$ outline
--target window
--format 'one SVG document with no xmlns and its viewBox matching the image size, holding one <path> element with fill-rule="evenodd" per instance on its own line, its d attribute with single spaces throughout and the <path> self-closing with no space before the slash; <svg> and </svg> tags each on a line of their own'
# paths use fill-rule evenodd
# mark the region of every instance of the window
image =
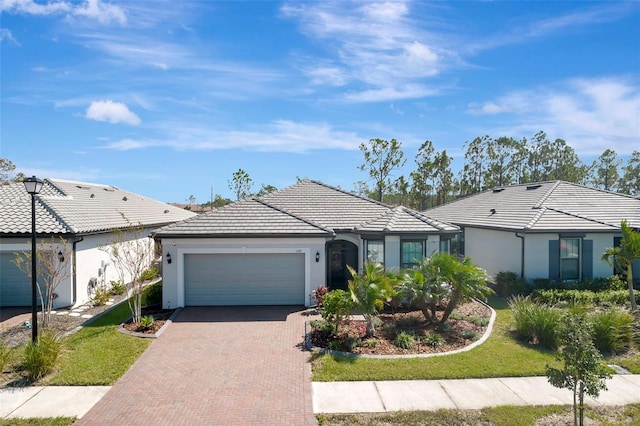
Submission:
<svg viewBox="0 0 640 426">
<path fill-rule="evenodd" d="M 401 244 L 401 268 L 412 268 L 418 264 L 422 260 L 424 251 L 423 248 L 423 241 L 403 241 Z"/>
<path fill-rule="evenodd" d="M 560 240 L 561 279 L 564 280 L 578 280 L 580 276 L 579 260 L 580 262 L 580 239 L 576 238 L 565 238 Z"/>
<path fill-rule="evenodd" d="M 384 265 L 384 242 L 381 240 L 366 240 L 366 261 L 376 262 Z"/>
<path fill-rule="evenodd" d="M 450 253 L 449 249 L 450 247 L 450 240 L 442 240 L 441 238 L 439 246 L 439 251 L 442 252 L 446 253 Z"/>
</svg>

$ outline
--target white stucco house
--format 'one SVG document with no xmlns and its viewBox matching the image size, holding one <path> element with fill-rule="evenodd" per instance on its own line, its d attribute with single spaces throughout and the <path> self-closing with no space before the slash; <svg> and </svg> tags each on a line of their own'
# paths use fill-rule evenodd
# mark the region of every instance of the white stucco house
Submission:
<svg viewBox="0 0 640 426">
<path fill-rule="evenodd" d="M 52 179 L 44 179 L 43 187 L 36 199 L 36 231 L 38 244 L 43 240 L 50 241 L 52 237 L 62 237 L 67 243 L 71 256 L 61 261 L 69 263 L 70 276 L 57 287 L 54 307 L 68 307 L 83 304 L 89 300 L 89 290 L 95 282 L 108 283 L 112 280 L 118 280 L 118 275 L 107 254 L 98 248 L 112 241 L 114 229 L 125 229 L 131 224 L 144 226 L 146 232 L 144 238 L 148 238 L 149 233 L 162 226 L 195 216 L 194 213 L 108 185 Z M 14 264 L 16 252 L 31 252 L 31 199 L 21 182 L 7 185 L 0 185 L 0 307 L 31 305 L 31 279 Z"/>
<path fill-rule="evenodd" d="M 605 249 L 619 245 L 621 220 L 626 219 L 633 228 L 640 229 L 640 199 L 630 196 L 592 188 L 562 181 L 551 181 L 538 183 L 495 188 L 426 211 L 425 215 L 458 225 L 462 230 L 461 254 L 471 258 L 474 263 L 486 269 L 491 276 L 503 271 L 511 271 L 528 280 L 539 278 L 555 280 L 575 280 L 611 276 L 613 268 L 600 259 Z M 640 270 L 640 264 L 633 269 Z"/>
<path fill-rule="evenodd" d="M 383 263 L 386 268 L 408 267 L 434 251 L 449 250 L 449 242 L 459 234 L 459 228 L 404 207 L 392 207 L 316 181 L 305 180 L 294 185 L 259 198 L 246 199 L 163 228 L 154 233 L 154 238 L 163 245 L 163 304 L 165 308 L 201 305 L 310 305 L 310 291 L 321 285 L 330 288 L 346 288 L 349 277 L 346 264 L 359 270 L 368 258 Z"/>
</svg>

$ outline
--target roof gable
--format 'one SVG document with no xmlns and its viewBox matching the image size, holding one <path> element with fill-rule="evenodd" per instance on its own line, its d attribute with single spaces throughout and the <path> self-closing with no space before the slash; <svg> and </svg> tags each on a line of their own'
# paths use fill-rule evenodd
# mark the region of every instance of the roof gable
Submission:
<svg viewBox="0 0 640 426">
<path fill-rule="evenodd" d="M 269 194 L 260 198 L 270 204 L 293 214 L 334 230 L 352 230 L 362 223 L 376 218 L 388 211 L 391 207 L 373 200 L 315 181 L 305 180 L 287 188 Z"/>
</svg>

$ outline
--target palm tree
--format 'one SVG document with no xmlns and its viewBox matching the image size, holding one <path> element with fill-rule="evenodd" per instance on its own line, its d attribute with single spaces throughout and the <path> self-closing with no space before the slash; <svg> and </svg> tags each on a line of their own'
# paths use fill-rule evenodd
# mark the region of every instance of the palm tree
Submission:
<svg viewBox="0 0 640 426">
<path fill-rule="evenodd" d="M 366 329 L 366 336 L 369 337 L 373 336 L 375 332 L 375 323 L 378 312 L 383 306 L 385 302 L 389 302 L 392 298 L 394 293 L 393 289 L 396 278 L 390 273 L 385 272 L 384 268 L 380 263 L 370 262 L 365 262 L 363 274 L 359 275 L 354 269 L 347 265 L 347 267 L 352 277 L 348 284 L 352 300 L 355 304 L 357 309 L 361 310 L 367 324 Z"/>
<path fill-rule="evenodd" d="M 433 255 L 430 260 L 432 273 L 435 275 L 431 278 L 437 282 L 446 283 L 451 287 L 449 299 L 439 324 L 441 326 L 446 322 L 453 311 L 459 303 L 470 298 L 476 298 L 485 297 L 493 292 L 487 285 L 487 276 L 484 270 L 474 265 L 468 257 L 461 261 L 456 257 L 444 252 Z"/>
<path fill-rule="evenodd" d="M 440 280 L 438 275 L 436 265 L 430 260 L 433 258 L 423 258 L 416 269 L 412 269 L 404 273 L 402 281 L 398 288 L 399 293 L 410 303 L 414 304 L 421 310 L 426 321 L 435 323 L 437 306 L 444 298 L 448 296 L 451 290 L 451 286 L 447 283 Z"/>
<path fill-rule="evenodd" d="M 602 260 L 615 268 L 623 271 L 626 276 L 632 311 L 636 313 L 638 309 L 634 294 L 633 275 L 633 262 L 640 259 L 640 232 L 633 230 L 628 224 L 627 220 L 622 220 L 621 225 L 622 237 L 620 246 L 606 249 L 602 256 Z"/>
</svg>

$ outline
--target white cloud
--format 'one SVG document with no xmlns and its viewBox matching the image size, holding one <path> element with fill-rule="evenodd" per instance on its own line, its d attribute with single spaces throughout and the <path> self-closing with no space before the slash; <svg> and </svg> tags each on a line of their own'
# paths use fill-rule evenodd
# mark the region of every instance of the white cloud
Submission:
<svg viewBox="0 0 640 426">
<path fill-rule="evenodd" d="M 127 20 L 126 16 L 122 8 L 114 5 L 102 2 L 99 0 L 86 0 L 83 4 L 77 7 L 73 11 L 73 15 L 82 16 L 93 18 L 104 24 L 108 24 L 112 21 L 115 21 L 122 25 L 126 24 Z"/>
<path fill-rule="evenodd" d="M 41 15 L 47 15 L 64 14 L 69 17 L 75 16 L 88 17 L 96 20 L 102 24 L 108 24 L 115 21 L 122 25 L 126 23 L 126 16 L 123 9 L 118 6 L 98 0 L 86 0 L 79 4 L 71 2 L 61 1 L 50 1 L 46 3 L 38 3 L 33 0 L 0 0 L 0 11 L 20 14 Z"/>
<path fill-rule="evenodd" d="M 622 155 L 626 155 L 637 149 L 640 132 L 640 85 L 636 80 L 623 77 L 591 79 L 582 78 L 570 80 L 557 87 L 543 87 L 512 93 L 493 101 L 471 105 L 467 112 L 471 114 L 492 114 L 499 118 L 501 114 L 509 113 L 516 124 L 510 129 L 503 129 L 505 134 L 517 134 L 523 132 L 534 133 L 543 128 L 548 134 L 564 139 L 579 153 L 590 155 L 600 154 L 604 147 L 610 147 Z"/>
<path fill-rule="evenodd" d="M 0 28 L 0 42 L 8 41 L 9 42 L 17 46 L 21 46 L 21 44 L 17 41 L 9 30 L 2 28 Z"/>
<path fill-rule="evenodd" d="M 107 121 L 113 123 L 124 123 L 132 125 L 138 125 L 141 121 L 137 115 L 128 109 L 128 108 L 124 103 L 114 102 L 110 99 L 105 101 L 93 101 L 86 111 L 85 117 L 89 119 L 100 121 Z"/>
<path fill-rule="evenodd" d="M 348 93 L 344 95 L 345 100 L 351 102 L 374 102 L 421 98 L 438 94 L 438 91 L 419 84 L 410 84 L 410 85 L 394 87 L 386 87 L 371 89 L 359 92 Z"/>
<path fill-rule="evenodd" d="M 301 67 L 313 83 L 339 86 L 356 81 L 365 86 L 359 95 L 347 94 L 346 99 L 351 102 L 358 101 L 369 102 L 423 97 L 431 92 L 422 90 L 407 91 L 404 87 L 417 87 L 422 85 L 424 79 L 438 75 L 458 57 L 441 43 L 435 35 L 425 30 L 428 26 L 413 19 L 408 1 L 373 3 L 334 3 L 322 2 L 284 5 L 281 10 L 284 16 L 298 21 L 302 32 L 322 42 L 331 59 L 304 57 L 306 67 Z"/>
<path fill-rule="evenodd" d="M 155 147 L 164 147 L 184 151 L 189 150 L 206 151 L 232 149 L 242 149 L 250 151 L 267 152 L 295 152 L 300 153 L 328 149 L 357 150 L 363 138 L 352 132 L 336 129 L 326 123 L 301 123 L 288 120 L 276 120 L 268 124 L 247 130 L 222 131 L 183 122 L 164 123 L 155 129 L 160 133 L 166 135 L 164 139 L 145 139 L 139 140 L 125 139 L 105 145 L 103 148 L 123 151 Z"/>
<path fill-rule="evenodd" d="M 44 4 L 37 3 L 33 0 L 0 0 L 0 11 L 26 14 L 41 15 L 47 15 L 66 12 L 70 11 L 72 7 L 69 3 L 62 1 L 55 1 Z"/>
</svg>

